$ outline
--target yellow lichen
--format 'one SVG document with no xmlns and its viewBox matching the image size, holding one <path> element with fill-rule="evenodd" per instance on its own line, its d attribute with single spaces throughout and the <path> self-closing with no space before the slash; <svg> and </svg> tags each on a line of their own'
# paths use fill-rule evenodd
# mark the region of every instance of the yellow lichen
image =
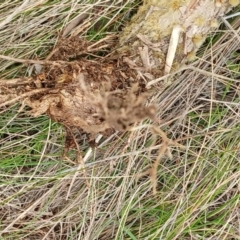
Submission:
<svg viewBox="0 0 240 240">
<path fill-rule="evenodd" d="M 188 53 L 187 56 L 187 60 L 190 61 L 190 62 L 195 60 L 196 58 L 196 52 L 194 51 L 192 51 Z"/>
<path fill-rule="evenodd" d="M 171 2 L 171 7 L 173 10 L 177 10 L 181 7 L 182 3 L 182 1 L 180 0 L 175 0 Z"/>
<path fill-rule="evenodd" d="M 220 8 L 221 6 L 222 8 L 222 1 L 220 0 L 216 0 L 215 3 L 216 7 Z"/>
<path fill-rule="evenodd" d="M 200 16 L 195 19 L 195 24 L 200 27 L 204 26 L 204 25 L 206 21 L 206 19 L 202 16 Z"/>
<path fill-rule="evenodd" d="M 217 19 L 214 19 L 210 21 L 210 26 L 213 28 L 217 28 L 219 25 L 219 23 Z"/>
<path fill-rule="evenodd" d="M 240 0 L 229 0 L 230 5 L 234 7 L 235 7 L 240 4 Z"/>
<path fill-rule="evenodd" d="M 196 34 L 193 38 L 192 40 L 195 46 L 198 48 L 202 45 L 205 40 L 205 35 L 201 34 Z"/>
</svg>

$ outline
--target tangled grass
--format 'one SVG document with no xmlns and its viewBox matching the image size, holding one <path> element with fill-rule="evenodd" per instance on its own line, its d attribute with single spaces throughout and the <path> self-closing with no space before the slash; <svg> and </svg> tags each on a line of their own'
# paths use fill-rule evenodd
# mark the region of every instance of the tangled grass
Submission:
<svg viewBox="0 0 240 240">
<path fill-rule="evenodd" d="M 188 66 L 181 72 L 172 76 L 173 84 L 150 99 L 149 103 L 157 103 L 158 111 L 155 122 L 145 121 L 135 125 L 129 132 L 116 132 L 107 138 L 99 138 L 98 148 L 90 150 L 86 135 L 79 131 L 77 141 L 86 161 L 84 170 L 79 167 L 80 163 L 76 161 L 76 153 L 73 149 L 67 158 L 62 157 L 65 133 L 63 127 L 44 116 L 33 118 L 28 115 L 28 109 L 24 108 L 19 111 L 19 104 L 1 109 L 0 128 L 0 205 L 1 213 L 0 236 L 4 239 L 189 239 L 240 239 L 239 224 L 240 219 L 239 200 L 240 155 L 239 92 L 240 67 L 239 58 L 239 43 L 240 17 L 225 19 L 218 31 L 212 33 L 205 44 L 198 53 L 198 59 Z M 65 0 L 61 1 L 16 1 L 4 1 L 0 8 L 0 25 L 5 20 L 5 25 L 1 26 L 0 47 L 0 54 L 24 59 L 37 58 L 41 59 L 48 55 L 60 32 L 65 32 L 70 22 L 85 13 L 85 18 L 67 34 L 84 36 L 90 40 L 113 34 L 123 26 L 137 7 L 136 1 L 131 0 L 121 1 L 92 1 L 88 0 L 76 1 Z M 150 180 L 147 176 L 136 180 L 136 176 L 146 171 L 158 156 L 163 144 L 161 136 L 152 131 L 153 126 L 164 131 L 169 138 L 184 146 L 184 150 L 176 146 L 169 146 L 167 155 L 161 158 L 158 168 L 157 194 L 153 195 Z M 29 75 L 32 67 L 1 59 L 0 70 L 2 79 Z M 158 90 L 158 85 L 153 86 Z"/>
</svg>

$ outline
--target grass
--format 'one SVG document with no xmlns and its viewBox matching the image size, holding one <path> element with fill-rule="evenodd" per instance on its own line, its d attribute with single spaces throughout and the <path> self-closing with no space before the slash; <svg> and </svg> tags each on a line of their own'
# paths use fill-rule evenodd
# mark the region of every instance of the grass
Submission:
<svg viewBox="0 0 240 240">
<path fill-rule="evenodd" d="M 0 207 L 1 211 L 0 224 L 0 239 L 150 239 L 240 239 L 239 226 L 240 129 L 239 118 L 239 58 L 236 54 L 239 50 L 239 43 L 232 31 L 223 26 L 221 31 L 213 34 L 199 54 L 200 58 L 191 65 L 198 69 L 205 70 L 209 75 L 189 68 L 175 78 L 173 85 L 148 100 L 158 105 L 157 122 L 146 121 L 138 124 L 132 131 L 124 133 L 116 133 L 109 137 L 101 140 L 98 147 L 89 158 L 86 164 L 87 177 L 84 177 L 83 170 L 76 171 L 75 152 L 70 153 L 68 159 L 62 157 L 65 133 L 61 126 L 44 116 L 37 118 L 30 117 L 26 110 L 19 112 L 19 105 L 1 110 L 0 127 Z M 0 38 L 0 53 L 14 57 L 23 58 L 44 58 L 55 43 L 59 32 L 75 17 L 96 5 L 96 1 L 66 1 L 42 1 L 41 8 L 34 3 L 17 14 L 2 31 Z M 101 5 L 105 8 L 104 17 L 97 14 L 90 14 L 89 18 L 76 28 L 81 29 L 89 21 L 93 23 L 108 21 L 111 32 L 100 25 L 100 29 L 95 29 L 91 26 L 85 27 L 81 35 L 97 40 L 101 34 L 111 34 L 115 31 L 114 27 L 125 23 L 136 6 L 136 1 L 114 1 L 107 6 L 107 1 L 101 1 Z M 161 147 L 161 139 L 153 134 L 150 128 L 151 124 L 163 129 L 169 138 L 177 140 L 185 149 L 174 147 L 170 149 L 172 157 L 165 157 L 161 160 L 158 170 L 158 193 L 153 197 L 149 177 L 144 177 L 136 181 L 135 175 L 146 170 L 156 158 Z M 28 67 L 1 60 L 0 68 L 1 78 L 10 78 L 28 74 Z M 24 1 L 5 1 L 0 10 L 0 22 Z M 87 137 L 79 132 L 78 139 L 79 145 L 84 155 L 88 150 Z M 233 29 L 239 29 L 239 19 L 230 22 Z M 117 17 L 119 13 L 126 18 L 122 21 Z M 89 189 L 86 179 L 91 184 Z M 121 2 L 118 7 L 115 2 Z"/>
</svg>

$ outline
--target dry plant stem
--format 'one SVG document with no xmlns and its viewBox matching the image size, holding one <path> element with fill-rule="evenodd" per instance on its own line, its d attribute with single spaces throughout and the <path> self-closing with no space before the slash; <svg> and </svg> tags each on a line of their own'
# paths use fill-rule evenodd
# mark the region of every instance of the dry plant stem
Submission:
<svg viewBox="0 0 240 240">
<path fill-rule="evenodd" d="M 25 0 L 22 4 L 22 5 L 16 8 L 14 12 L 7 17 L 4 21 L 0 22 L 0 29 L 2 28 L 7 24 L 12 21 L 13 18 L 20 12 L 29 4 L 30 0 Z"/>
<path fill-rule="evenodd" d="M 235 17 L 240 15 L 240 12 L 238 12 L 236 13 L 225 16 L 224 15 L 224 19 L 227 19 Z"/>
<path fill-rule="evenodd" d="M 11 61 L 16 62 L 27 64 L 40 64 L 44 65 L 48 64 L 51 65 L 55 65 L 60 66 L 62 64 L 66 64 L 66 63 L 70 64 L 68 62 L 64 61 L 54 61 L 42 60 L 38 60 L 24 59 L 16 58 L 3 55 L 0 55 L 0 58 Z"/>
<path fill-rule="evenodd" d="M 137 151 L 124 153 L 120 156 L 124 156 L 127 157 L 131 155 L 137 155 L 143 153 L 147 151 L 157 150 L 163 146 L 160 144 L 158 145 L 154 145 L 150 147 L 141 149 Z M 106 161 L 110 161 L 114 160 L 118 158 L 118 156 L 111 156 L 113 157 L 106 158 L 102 160 L 97 161 L 86 164 L 85 165 L 86 167 L 91 166 L 103 163 L 103 162 L 106 163 Z M 202 137 L 206 136 L 206 133 L 202 134 L 199 134 L 189 135 L 185 137 L 180 138 L 176 140 L 175 139 L 175 143 L 180 142 L 191 139 L 191 138 L 196 137 Z M 223 129 L 225 130 L 213 131 L 208 132 L 207 136 L 210 136 L 214 134 L 221 133 L 226 133 L 231 132 L 231 129 Z M 138 179 L 142 177 L 143 176 L 149 175 L 151 169 L 149 169 L 145 171 L 136 175 L 136 179 Z M 77 171 L 78 167 L 73 167 L 73 168 L 62 171 L 61 173 L 73 172 Z M 137 127 L 133 129 L 131 129 L 132 131 L 141 129 L 141 127 Z M 179 144 L 178 146 L 183 149 L 185 148 L 184 146 Z M 112 136 L 115 135 L 114 133 Z M 73 163 L 72 161 L 69 162 Z"/>
<path fill-rule="evenodd" d="M 161 160 L 164 157 L 162 156 L 169 155 L 167 156 L 171 158 L 171 154 L 169 148 L 171 146 L 179 147 L 181 148 L 185 148 L 184 146 L 178 143 L 176 142 L 178 141 L 173 141 L 167 137 L 167 136 L 161 129 L 154 126 L 152 126 L 152 130 L 153 134 L 155 134 L 159 135 L 162 139 L 162 144 L 157 157 L 151 168 L 139 174 L 136 175 L 137 179 L 146 175 L 150 175 L 150 180 L 152 184 L 153 192 L 154 195 L 158 194 L 157 193 L 157 170 Z"/>
<path fill-rule="evenodd" d="M 20 220 L 24 218 L 27 214 L 37 207 L 39 203 L 40 204 L 47 196 L 47 195 L 51 193 L 52 189 L 51 188 L 37 200 L 29 207 L 14 219 L 6 228 L 1 231 L 0 232 L 0 236 L 4 233 L 8 232 L 11 227 L 12 229 L 12 226 Z"/>
<path fill-rule="evenodd" d="M 164 71 L 165 75 L 170 73 L 170 72 L 174 59 L 177 48 L 180 35 L 180 34 L 183 30 L 181 26 L 179 25 L 175 26 L 174 26 L 171 37 L 167 54 L 166 60 L 165 69 Z"/>
<path fill-rule="evenodd" d="M 232 78 L 226 77 L 222 75 L 221 75 L 211 72 L 201 69 L 191 65 L 184 65 L 176 71 L 173 72 L 148 82 L 146 86 L 148 89 L 152 87 L 152 85 L 158 84 L 160 82 L 168 78 L 173 76 L 178 73 L 182 72 L 182 71 L 190 69 L 191 70 L 196 71 L 204 75 L 217 78 L 218 79 L 220 79 L 229 81 L 233 82 L 232 81 L 238 82 L 239 81 Z"/>
<path fill-rule="evenodd" d="M 9 87 L 11 86 L 15 87 L 20 85 L 24 85 L 28 83 L 33 79 L 29 77 L 30 78 L 19 78 L 7 80 L 3 79 L 0 79 L 0 88 L 1 86 L 5 86 Z"/>
<path fill-rule="evenodd" d="M 83 159 L 83 162 L 86 163 L 90 157 L 93 151 L 93 149 L 94 148 L 90 147 L 85 155 Z M 96 137 L 95 143 L 98 144 L 101 139 L 103 136 L 104 135 L 100 134 Z"/>
<path fill-rule="evenodd" d="M 222 18 L 221 18 L 224 23 L 234 34 L 237 39 L 238 39 L 240 45 L 240 37 L 238 33 L 240 29 L 240 27 L 237 31 L 233 29 L 233 28 L 229 23 L 223 16 Z"/>
<path fill-rule="evenodd" d="M 109 35 L 104 38 L 99 40 L 99 41 L 94 43 L 91 45 L 87 47 L 85 51 L 77 52 L 75 53 L 79 56 L 83 55 L 84 54 L 88 54 L 100 51 L 103 49 L 111 47 L 112 44 L 100 44 L 106 42 L 111 42 L 111 39 L 116 39 L 116 36 Z M 49 53 L 44 62 L 47 62 L 44 64 L 52 64 L 56 62 L 59 63 L 65 63 L 67 62 L 61 61 L 50 61 L 51 57 L 57 52 L 59 51 L 59 47 L 56 47 Z M 99 47 L 96 46 L 99 45 Z M 1 54 L 0 56 L 1 58 Z"/>
<path fill-rule="evenodd" d="M 74 28 L 76 28 L 80 21 L 81 21 L 87 18 L 89 14 L 90 13 L 81 13 L 77 16 L 72 20 L 71 20 L 65 28 L 62 35 L 63 35 L 63 37 L 67 36 Z"/>
<path fill-rule="evenodd" d="M 227 107 L 227 105 L 238 106 L 240 107 L 240 103 L 230 102 L 223 101 L 211 99 L 201 98 L 197 98 L 200 100 L 206 101 L 214 103 L 218 103 L 225 104 Z"/>
<path fill-rule="evenodd" d="M 187 69 L 189 69 L 189 67 L 188 66 L 184 66 L 182 67 L 176 71 L 173 72 L 165 75 L 161 77 L 160 77 L 148 82 L 146 86 L 147 89 L 150 89 L 152 85 L 154 85 L 170 77 L 174 76 L 174 75 L 183 71 Z"/>
<path fill-rule="evenodd" d="M 3 107 L 14 104 L 20 100 L 27 98 L 29 98 L 29 97 L 39 93 L 42 93 L 47 92 L 51 89 L 47 88 L 41 88 L 43 89 L 38 89 L 32 90 L 28 92 L 24 93 L 19 96 L 8 101 L 4 102 L 0 104 L 0 108 Z"/>
<path fill-rule="evenodd" d="M 157 170 L 159 165 L 162 158 L 165 154 L 167 150 L 168 146 L 168 142 L 163 140 L 163 143 L 161 148 L 158 154 L 158 156 L 154 163 L 152 167 L 149 171 L 150 177 L 151 183 L 152 181 L 153 195 L 155 195 L 157 194 Z"/>
<path fill-rule="evenodd" d="M 76 172 L 75 173 L 72 178 L 68 191 L 66 196 L 66 200 L 68 200 L 72 187 L 80 170 L 82 170 L 84 175 L 87 187 L 90 189 L 90 184 L 87 178 L 87 173 L 85 168 L 85 164 L 83 159 L 82 156 L 81 151 L 77 142 L 70 128 L 68 128 L 69 135 L 70 133 L 75 144 L 75 146 L 77 150 L 77 160 L 79 165 Z"/>
<path fill-rule="evenodd" d="M 228 81 L 235 82 L 239 82 L 239 80 L 227 77 L 217 74 L 216 73 L 207 71 L 190 65 L 185 68 L 186 69 L 190 69 L 198 72 L 204 75 L 217 78 L 218 79 L 226 80 Z"/>
</svg>

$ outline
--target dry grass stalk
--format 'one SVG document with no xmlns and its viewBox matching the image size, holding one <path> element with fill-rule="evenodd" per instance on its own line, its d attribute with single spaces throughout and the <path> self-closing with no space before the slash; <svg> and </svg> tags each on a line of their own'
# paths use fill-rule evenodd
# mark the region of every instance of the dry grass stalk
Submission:
<svg viewBox="0 0 240 240">
<path fill-rule="evenodd" d="M 231 54 L 239 49 L 239 43 L 233 31 L 225 31 L 215 44 L 203 53 L 193 64 L 193 68 L 186 69 L 177 75 L 170 74 L 172 83 L 168 88 L 163 88 L 157 84 L 152 84 L 158 93 L 149 97 L 148 101 L 157 105 L 156 125 L 165 132 L 171 141 L 181 140 L 186 148 L 183 152 L 179 147 L 172 154 L 172 158 L 161 158 L 158 174 L 159 178 L 158 194 L 153 198 L 147 181 L 143 179 L 136 184 L 135 179 L 136 174 L 149 167 L 148 159 L 156 159 L 163 144 L 151 145 L 152 133 L 148 123 L 142 123 L 132 131 L 131 136 L 126 133 L 114 134 L 104 139 L 94 151 L 92 156 L 85 165 L 91 187 L 86 189 L 85 178 L 80 171 L 70 189 L 76 166 L 59 157 L 62 147 L 62 130 L 53 124 L 47 125 L 29 117 L 10 108 L 9 112 L 13 114 L 8 117 L 1 129 L 4 133 L 1 143 L 1 164 L 8 162 L 0 172 L 3 183 L 1 187 L 1 226 L 0 233 L 3 238 L 42 239 L 122 239 L 129 238 L 128 231 L 138 239 L 152 239 L 156 238 L 169 239 L 218 239 L 237 238 L 239 234 L 238 222 L 239 218 L 239 167 L 238 110 L 235 100 L 239 94 L 239 87 L 237 83 L 237 73 L 224 64 L 228 58 L 235 63 L 237 59 Z M 57 19 L 49 19 L 49 25 L 57 26 L 55 22 L 66 16 L 61 3 L 49 8 L 45 7 L 44 18 L 53 11 L 64 12 Z M 16 47 L 12 53 L 16 58 L 31 59 L 30 42 L 25 48 Z M 30 29 L 33 35 L 41 34 L 42 28 L 39 22 L 42 15 L 34 17 L 39 27 Z M 134 52 L 129 58 L 141 74 L 142 58 L 139 54 L 139 62 L 135 62 Z M 81 152 L 86 150 L 84 134 L 77 138 Z M 22 129 L 15 133 L 9 132 L 12 123 L 16 127 L 19 123 Z M 8 28 L 14 41 L 10 44 L 17 42 L 13 33 L 16 27 L 10 24 Z M 239 32 L 239 21 L 235 21 L 232 25 L 234 32 Z M 85 6 L 77 4 L 70 9 L 81 9 Z M 12 64 L 3 60 L 2 69 Z M 43 147 L 35 146 L 34 142 L 44 143 Z M 151 55 L 148 55 L 147 65 L 151 64 Z M 149 40 L 138 34 L 146 44 Z M 150 44 L 147 49 L 160 45 Z M 25 130 L 24 125 L 35 131 Z M 1 77 L 6 77 L 9 73 L 3 73 Z M 27 41 L 24 35 L 20 41 Z M 5 40 L 3 47 L 8 47 Z M 48 134 L 40 138 L 44 132 Z M 61 82 L 63 78 L 56 78 Z M 227 108 L 223 107 L 227 101 Z M 17 146 L 23 146 L 20 150 Z"/>
<path fill-rule="evenodd" d="M 153 164 L 151 168 L 141 173 L 138 173 L 136 177 L 138 179 L 146 175 L 150 175 L 150 179 L 152 184 L 153 191 L 153 195 L 156 195 L 157 193 L 157 175 L 158 169 L 161 159 L 165 156 L 172 160 L 172 156 L 171 152 L 170 147 L 179 147 L 182 149 L 186 148 L 182 145 L 168 138 L 164 132 L 160 129 L 153 126 L 152 129 L 153 134 L 158 135 L 162 138 L 162 143 L 160 148 L 156 159 Z M 155 140 L 153 143 L 153 146 L 157 145 L 156 144 Z"/>
</svg>

